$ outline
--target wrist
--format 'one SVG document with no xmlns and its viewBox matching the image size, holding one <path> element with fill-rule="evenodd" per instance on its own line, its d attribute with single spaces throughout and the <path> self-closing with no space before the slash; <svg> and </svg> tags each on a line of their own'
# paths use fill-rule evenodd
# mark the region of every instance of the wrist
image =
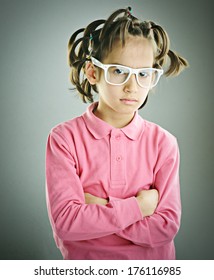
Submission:
<svg viewBox="0 0 214 280">
<path fill-rule="evenodd" d="M 99 202 L 96 204 L 104 205 L 104 207 L 107 203 L 108 205 L 108 199 L 99 198 L 97 202 Z"/>
</svg>

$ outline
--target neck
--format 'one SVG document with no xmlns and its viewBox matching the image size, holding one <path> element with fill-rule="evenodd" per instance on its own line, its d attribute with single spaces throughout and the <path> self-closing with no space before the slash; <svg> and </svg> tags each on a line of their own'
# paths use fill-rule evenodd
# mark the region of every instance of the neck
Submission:
<svg viewBox="0 0 214 280">
<path fill-rule="evenodd" d="M 113 127 L 118 128 L 122 128 L 128 125 L 132 120 L 135 114 L 112 114 L 114 113 L 106 115 L 103 111 L 99 109 L 99 104 L 98 107 L 94 109 L 93 113 L 99 118 L 107 123 Z"/>
</svg>

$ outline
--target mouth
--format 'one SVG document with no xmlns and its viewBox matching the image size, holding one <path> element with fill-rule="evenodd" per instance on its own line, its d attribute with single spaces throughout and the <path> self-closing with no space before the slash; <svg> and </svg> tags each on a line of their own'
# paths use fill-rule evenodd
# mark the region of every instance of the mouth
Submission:
<svg viewBox="0 0 214 280">
<path fill-rule="evenodd" d="M 129 105 L 136 104 L 138 101 L 136 99 L 124 98 L 119 100 L 121 101 L 121 102 L 125 104 L 129 104 L 127 105 L 131 104 Z"/>
</svg>

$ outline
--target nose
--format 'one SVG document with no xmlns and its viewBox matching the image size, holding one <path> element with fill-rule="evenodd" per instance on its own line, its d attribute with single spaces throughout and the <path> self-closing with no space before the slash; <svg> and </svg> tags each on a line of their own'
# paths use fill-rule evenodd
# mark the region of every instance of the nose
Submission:
<svg viewBox="0 0 214 280">
<path fill-rule="evenodd" d="M 125 84 L 124 91 L 127 92 L 133 92 L 133 93 L 137 92 L 137 90 L 138 86 L 135 74 L 132 74 L 128 80 Z"/>
</svg>

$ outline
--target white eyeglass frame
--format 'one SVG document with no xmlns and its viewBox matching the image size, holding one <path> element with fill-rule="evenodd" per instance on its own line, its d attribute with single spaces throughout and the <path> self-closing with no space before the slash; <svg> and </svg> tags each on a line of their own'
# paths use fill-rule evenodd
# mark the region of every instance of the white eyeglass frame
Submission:
<svg viewBox="0 0 214 280">
<path fill-rule="evenodd" d="M 91 57 L 91 60 L 94 65 L 104 70 L 105 81 L 109 84 L 114 85 L 122 85 L 126 83 L 129 79 L 132 74 L 135 74 L 136 79 L 139 86 L 143 88 L 150 89 L 156 86 L 161 76 L 164 72 L 164 70 L 163 69 L 151 68 L 132 68 L 127 66 L 116 64 L 104 64 L 100 62 L 100 61 L 93 57 Z M 116 67 L 120 67 L 120 66 L 128 69 L 129 71 L 129 73 L 125 81 L 119 84 L 112 83 L 108 81 L 107 76 L 107 72 L 109 67 L 113 67 L 112 66 Z M 155 84 L 151 85 L 152 86 L 146 87 L 141 85 L 138 79 L 138 75 L 140 70 L 153 70 L 157 71 L 158 75 Z"/>
</svg>

